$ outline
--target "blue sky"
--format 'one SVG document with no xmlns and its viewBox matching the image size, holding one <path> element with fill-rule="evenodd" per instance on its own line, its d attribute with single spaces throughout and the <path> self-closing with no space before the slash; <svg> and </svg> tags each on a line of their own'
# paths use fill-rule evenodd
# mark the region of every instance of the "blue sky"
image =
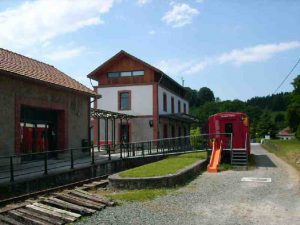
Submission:
<svg viewBox="0 0 300 225">
<path fill-rule="evenodd" d="M 245 100 L 254 96 L 264 96 L 272 93 L 300 57 L 300 1 L 294 0 L 250 0 L 246 1 L 234 0 L 182 0 L 178 1 L 158 0 L 44 0 L 38 1 L 0 0 L 0 47 L 8 49 L 42 61 L 51 64 L 86 85 L 92 87 L 86 75 L 106 60 L 122 49 L 161 69 L 180 83 L 183 77 L 186 86 L 196 89 L 206 86 L 212 89 L 217 97 L 223 100 L 230 99 L 238 99 Z M 299 65 L 279 91 L 292 91 L 291 81 L 300 73 Z"/>
</svg>

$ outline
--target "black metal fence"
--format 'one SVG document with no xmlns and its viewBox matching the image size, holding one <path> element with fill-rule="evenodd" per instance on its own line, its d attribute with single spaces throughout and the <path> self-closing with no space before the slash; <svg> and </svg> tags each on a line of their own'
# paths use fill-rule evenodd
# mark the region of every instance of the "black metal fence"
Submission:
<svg viewBox="0 0 300 225">
<path fill-rule="evenodd" d="M 147 155 L 164 154 L 193 151 L 205 151 L 210 149 L 210 139 L 211 135 L 205 135 L 193 136 L 187 136 L 147 141 L 104 145 L 103 144 L 99 150 L 97 146 L 91 146 L 65 149 L 61 150 L 22 154 L 0 157 L 0 183 L 6 182 L 8 181 L 13 182 L 17 179 L 26 178 L 40 174 L 46 175 L 53 171 L 58 172 L 70 169 L 78 168 L 118 159 L 133 157 L 146 157 Z"/>
</svg>

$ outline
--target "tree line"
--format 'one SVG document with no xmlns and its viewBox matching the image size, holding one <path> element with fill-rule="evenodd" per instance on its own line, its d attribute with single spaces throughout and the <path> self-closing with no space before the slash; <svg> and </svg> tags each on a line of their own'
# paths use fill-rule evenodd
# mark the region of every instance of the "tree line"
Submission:
<svg viewBox="0 0 300 225">
<path fill-rule="evenodd" d="M 289 126 L 292 132 L 296 132 L 296 136 L 300 138 L 300 74 L 293 82 L 294 90 L 291 92 L 287 92 L 270 95 L 262 97 L 254 97 L 246 101 L 242 101 L 237 99 L 222 101 L 214 95 L 213 91 L 207 87 L 203 87 L 198 90 L 196 90 L 186 87 L 186 96 L 190 105 L 190 113 L 199 118 L 201 127 L 205 127 L 209 116 L 221 112 L 246 112 L 250 118 L 251 125 L 250 129 L 252 138 L 256 138 L 263 137 L 267 134 L 274 138 L 279 131 Z"/>
</svg>

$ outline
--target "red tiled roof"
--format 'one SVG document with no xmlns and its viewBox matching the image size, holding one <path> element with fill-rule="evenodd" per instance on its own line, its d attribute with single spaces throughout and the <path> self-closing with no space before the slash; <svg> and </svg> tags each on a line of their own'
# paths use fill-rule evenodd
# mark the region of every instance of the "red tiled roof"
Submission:
<svg viewBox="0 0 300 225">
<path fill-rule="evenodd" d="M 281 136 L 295 136 L 293 135 L 295 134 L 291 133 L 290 128 L 288 128 L 288 127 L 278 132 L 278 135 Z"/>
<path fill-rule="evenodd" d="M 0 71 L 4 71 L 16 74 L 25 78 L 29 78 L 51 84 L 55 86 L 59 86 L 70 89 L 74 91 L 81 92 L 93 96 L 98 95 L 93 91 L 72 78 L 64 73 L 60 71 L 53 66 L 27 57 L 4 49 L 0 48 Z"/>
</svg>

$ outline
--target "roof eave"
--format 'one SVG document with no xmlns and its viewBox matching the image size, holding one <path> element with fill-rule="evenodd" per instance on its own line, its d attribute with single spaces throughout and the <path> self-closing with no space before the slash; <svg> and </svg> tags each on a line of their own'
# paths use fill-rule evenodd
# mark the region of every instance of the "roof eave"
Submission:
<svg viewBox="0 0 300 225">
<path fill-rule="evenodd" d="M 32 81 L 37 83 L 46 84 L 57 88 L 66 90 L 82 94 L 88 96 L 98 98 L 99 98 L 103 97 L 95 92 L 94 94 L 92 93 L 78 90 L 68 87 L 52 83 L 37 79 L 29 77 L 23 75 L 8 71 L 0 69 L 0 73 L 2 73 L 5 75 L 14 76 L 12 77 L 19 78 L 25 80 Z M 92 89 L 91 92 L 93 92 Z"/>
</svg>

